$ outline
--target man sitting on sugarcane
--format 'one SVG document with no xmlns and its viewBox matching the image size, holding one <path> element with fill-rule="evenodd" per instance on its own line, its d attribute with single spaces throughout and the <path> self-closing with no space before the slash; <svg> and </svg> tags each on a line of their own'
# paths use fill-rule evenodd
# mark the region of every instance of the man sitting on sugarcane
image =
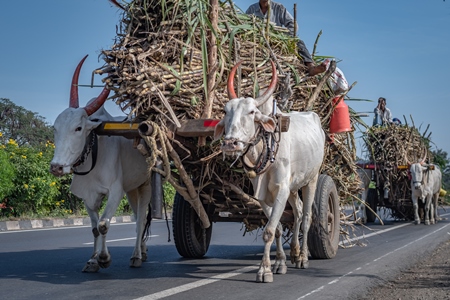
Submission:
<svg viewBox="0 0 450 300">
<path fill-rule="evenodd" d="M 282 4 L 273 1 L 267 0 L 259 0 L 259 2 L 250 5 L 245 14 L 252 14 L 262 19 L 267 18 L 267 14 L 270 6 L 270 19 L 269 21 L 280 27 L 284 26 L 288 29 L 291 35 L 294 35 L 294 20 L 292 16 Z M 305 64 L 308 69 L 308 76 L 314 76 L 321 73 L 326 72 L 326 65 L 323 63 L 317 66 L 315 64 L 310 54 L 303 41 L 300 38 L 297 45 L 298 47 L 298 53 L 302 58 Z"/>
<path fill-rule="evenodd" d="M 391 112 L 386 106 L 386 100 L 383 96 L 378 99 L 378 104 L 374 111 L 375 114 L 372 127 L 373 126 L 385 126 L 391 123 L 392 123 L 392 117 Z"/>
</svg>

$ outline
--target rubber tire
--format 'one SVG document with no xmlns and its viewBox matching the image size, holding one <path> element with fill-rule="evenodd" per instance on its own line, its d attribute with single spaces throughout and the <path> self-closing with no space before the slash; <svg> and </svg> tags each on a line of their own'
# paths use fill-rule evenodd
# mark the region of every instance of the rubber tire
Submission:
<svg viewBox="0 0 450 300">
<path fill-rule="evenodd" d="M 210 243 L 212 232 L 212 222 L 210 227 L 206 229 L 202 229 L 201 221 L 196 212 L 186 200 L 177 192 L 175 195 L 174 200 L 172 218 L 173 235 L 176 248 L 180 255 L 185 258 L 202 258 L 208 250 Z"/>
<path fill-rule="evenodd" d="M 378 197 L 376 189 L 369 189 L 366 201 L 368 206 L 375 212 L 377 212 Z M 377 217 L 373 212 L 366 208 L 366 210 L 367 222 L 374 223 Z"/>
<path fill-rule="evenodd" d="M 308 235 L 308 247 L 311 257 L 317 259 L 330 259 L 336 256 L 339 244 L 340 224 L 340 209 L 338 193 L 334 182 L 330 176 L 322 174 L 320 174 L 318 179 L 314 201 L 312 208 L 312 220 Z"/>
</svg>

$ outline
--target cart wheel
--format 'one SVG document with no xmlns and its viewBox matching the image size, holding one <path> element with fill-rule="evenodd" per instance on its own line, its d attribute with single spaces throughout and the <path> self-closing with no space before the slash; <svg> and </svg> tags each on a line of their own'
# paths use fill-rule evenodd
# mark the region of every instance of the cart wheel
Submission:
<svg viewBox="0 0 450 300">
<path fill-rule="evenodd" d="M 201 220 L 200 219 L 195 211 L 187 201 L 177 192 L 175 195 L 173 208 L 172 221 L 173 233 L 175 245 L 178 252 L 182 257 L 189 258 L 202 258 L 206 253 L 209 247 L 212 231 L 212 222 L 210 227 L 206 229 L 202 228 Z"/>
<path fill-rule="evenodd" d="M 339 200 L 336 187 L 331 177 L 327 175 L 320 174 L 318 179 L 314 202 L 312 209 L 312 221 L 310 229 L 308 233 L 308 246 L 311 257 L 319 259 L 329 259 L 334 257 L 337 252 L 339 243 L 340 221 L 340 217 Z"/>
<path fill-rule="evenodd" d="M 375 222 L 376 218 L 375 212 L 377 212 L 378 197 L 376 189 L 369 189 L 366 201 L 367 205 L 374 211 L 373 213 L 370 209 L 366 209 L 367 222 Z"/>
</svg>

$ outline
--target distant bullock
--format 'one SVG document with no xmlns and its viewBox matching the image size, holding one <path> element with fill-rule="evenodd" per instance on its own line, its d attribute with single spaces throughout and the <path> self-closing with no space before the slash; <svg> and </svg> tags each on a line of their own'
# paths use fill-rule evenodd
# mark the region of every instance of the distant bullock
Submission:
<svg viewBox="0 0 450 300">
<path fill-rule="evenodd" d="M 109 92 L 106 88 L 101 92 L 100 96 L 91 100 L 86 107 L 80 109 L 78 98 L 78 79 L 81 67 L 87 56 L 80 61 L 73 75 L 69 108 L 63 111 L 57 118 L 54 124 L 55 150 L 49 171 L 56 176 L 60 176 L 74 172 L 71 187 L 71 192 L 83 200 L 91 220 L 92 230 L 94 237 L 94 250 L 93 254 L 83 269 L 84 272 L 96 272 L 101 268 L 108 268 L 111 262 L 111 257 L 106 244 L 106 235 L 109 229 L 111 219 L 114 215 L 122 198 L 126 195 L 135 215 L 137 228 L 137 235 L 135 247 L 130 262 L 130 267 L 140 267 L 147 257 L 147 249 L 145 241 L 146 212 L 151 196 L 151 186 L 148 177 L 146 160 L 132 145 L 132 140 L 116 136 L 109 137 L 96 135 L 93 131 L 102 121 L 119 120 L 110 115 L 103 106 Z M 107 202 L 103 214 L 99 217 L 99 210 L 105 197 L 107 197 Z"/>
<path fill-rule="evenodd" d="M 411 178 L 411 183 L 412 199 L 415 217 L 415 223 L 420 225 L 420 218 L 418 212 L 418 199 L 421 199 L 425 205 L 425 216 L 424 221 L 425 225 L 434 224 L 438 219 L 437 210 L 439 194 L 441 187 L 442 175 L 440 170 L 436 165 L 430 164 L 425 164 L 425 158 L 417 163 L 411 164 L 410 168 Z"/>
<path fill-rule="evenodd" d="M 288 200 L 292 207 L 295 219 L 291 247 L 291 260 L 297 268 L 308 268 L 308 251 L 307 240 L 317 182 L 324 155 L 325 135 L 318 115 L 313 112 L 282 114 L 290 117 L 290 127 L 288 131 L 280 133 L 275 119 L 262 113 L 259 108 L 263 106 L 270 98 L 276 86 L 277 78 L 275 66 L 272 61 L 272 80 L 268 88 L 263 95 L 255 99 L 251 98 L 237 98 L 233 85 L 234 76 L 239 63 L 232 68 L 228 81 L 228 93 L 230 100 L 225 106 L 225 116 L 215 127 L 214 139 L 217 140 L 224 136 L 221 149 L 226 156 L 242 157 L 245 163 L 252 166 L 255 177 L 251 179 L 255 192 L 255 197 L 259 200 L 264 211 L 269 220 L 264 230 L 263 239 L 265 243 L 264 253 L 261 264 L 256 276 L 256 282 L 273 282 L 273 274 L 271 269 L 270 250 L 273 241 L 277 237 L 277 250 L 274 267 L 274 272 L 282 274 L 286 273 L 286 256 L 281 246 L 280 233 L 277 227 Z M 303 236 L 301 251 L 298 238 L 300 223 L 300 217 Z M 271 149 L 272 144 L 277 148 L 274 161 L 270 162 L 272 154 Z M 303 208 L 298 193 L 300 188 L 302 193 Z"/>
</svg>

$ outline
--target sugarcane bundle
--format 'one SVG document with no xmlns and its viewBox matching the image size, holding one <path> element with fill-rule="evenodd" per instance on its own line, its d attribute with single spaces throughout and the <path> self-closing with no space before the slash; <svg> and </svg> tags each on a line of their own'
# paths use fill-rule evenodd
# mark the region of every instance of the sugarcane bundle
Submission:
<svg viewBox="0 0 450 300">
<path fill-rule="evenodd" d="M 210 21 L 210 6 L 207 0 L 171 0 L 167 1 L 147 0 L 133 0 L 126 5 L 119 26 L 116 40 L 111 49 L 104 49 L 102 53 L 106 65 L 95 72 L 109 74 L 103 81 L 107 87 L 115 92 L 112 98 L 131 119 L 148 119 L 164 128 L 187 119 L 210 118 L 222 118 L 224 103 L 228 102 L 227 80 L 231 67 L 242 60 L 236 84 L 237 96 L 256 96 L 260 90 L 267 87 L 272 75 L 269 60 L 275 60 L 279 75 L 278 88 L 274 95 L 284 107 L 297 111 L 312 110 L 318 113 L 327 133 L 329 120 L 334 107 L 332 90 L 327 86 L 325 76 L 321 79 L 307 76 L 305 67 L 296 49 L 297 39 L 290 36 L 286 30 L 245 14 L 232 3 L 219 1 L 217 25 Z M 337 179 L 336 183 L 341 197 L 345 198 L 358 190 L 359 182 L 353 178 L 356 173 L 353 133 L 335 135 L 335 141 L 328 150 L 322 171 Z M 218 174 L 214 180 L 221 180 L 221 175 L 230 173 L 227 166 L 221 165 L 215 154 L 219 152 L 217 144 L 186 150 L 192 161 L 208 162 L 208 170 L 201 164 L 189 164 L 190 178 L 200 174 Z M 178 191 L 182 189 L 177 180 L 172 182 Z M 211 51 L 217 51 L 217 59 L 211 60 Z M 336 168 L 336 160 L 345 167 Z M 207 86 L 212 76 L 214 86 Z M 184 164 L 189 163 L 189 158 L 183 158 Z M 208 103 L 211 109 L 206 114 Z"/>
<path fill-rule="evenodd" d="M 376 127 L 376 126 L 369 128 L 364 137 L 369 156 L 371 160 L 388 168 L 393 168 L 399 166 L 417 162 L 425 157 L 430 161 L 432 161 L 432 155 L 429 146 L 430 143 L 429 136 L 425 138 L 426 130 L 424 134 L 420 134 L 419 130 L 413 126 L 388 124 L 388 126 Z"/>
</svg>

